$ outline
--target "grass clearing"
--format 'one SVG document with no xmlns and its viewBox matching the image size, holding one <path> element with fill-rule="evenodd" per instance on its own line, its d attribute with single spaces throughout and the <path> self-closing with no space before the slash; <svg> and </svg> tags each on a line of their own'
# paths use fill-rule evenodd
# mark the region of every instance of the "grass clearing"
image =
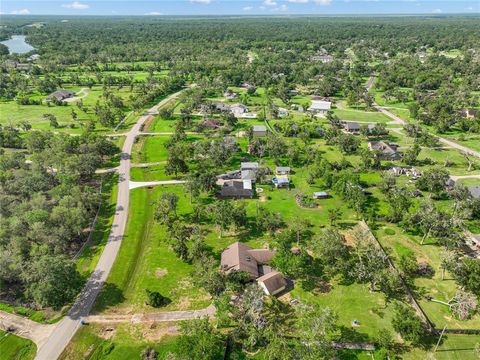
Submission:
<svg viewBox="0 0 480 360">
<path fill-rule="evenodd" d="M 34 359 L 36 352 L 36 345 L 32 341 L 17 336 L 0 330 L 0 360 L 27 360 Z"/>
</svg>

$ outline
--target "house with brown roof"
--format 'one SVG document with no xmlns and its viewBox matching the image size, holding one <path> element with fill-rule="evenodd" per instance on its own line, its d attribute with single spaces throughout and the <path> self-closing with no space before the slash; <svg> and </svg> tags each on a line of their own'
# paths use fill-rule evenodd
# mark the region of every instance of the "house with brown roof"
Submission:
<svg viewBox="0 0 480 360">
<path fill-rule="evenodd" d="M 284 277 L 279 271 L 273 271 L 260 277 L 256 280 L 257 282 L 267 295 L 276 295 L 286 289 L 287 283 Z"/>
<path fill-rule="evenodd" d="M 248 273 L 252 279 L 257 281 L 267 295 L 274 295 L 284 290 L 287 284 L 285 279 L 281 273 L 274 270 L 268 265 L 276 252 L 268 249 L 254 249 L 240 242 L 236 242 L 227 247 L 221 254 L 221 271 L 226 274 L 238 271 L 242 271 Z"/>
<path fill-rule="evenodd" d="M 368 144 L 368 148 L 373 151 L 377 151 L 378 152 L 381 159 L 386 160 L 398 160 L 402 159 L 402 155 L 397 151 L 398 145 L 394 144 L 384 141 L 370 141 Z"/>
</svg>

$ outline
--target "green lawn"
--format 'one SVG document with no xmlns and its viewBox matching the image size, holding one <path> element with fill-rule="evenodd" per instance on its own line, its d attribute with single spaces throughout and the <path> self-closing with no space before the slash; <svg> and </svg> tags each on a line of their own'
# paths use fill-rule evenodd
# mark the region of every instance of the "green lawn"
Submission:
<svg viewBox="0 0 480 360">
<path fill-rule="evenodd" d="M 113 307 L 117 308 L 124 307 L 141 311 L 151 311 L 155 310 L 145 305 L 146 296 L 145 290 L 159 291 L 170 299 L 171 303 L 162 310 L 194 309 L 203 308 L 209 304 L 209 296 L 203 291 L 192 284 L 191 272 L 192 266 L 178 259 L 165 242 L 165 229 L 153 221 L 154 202 L 162 191 L 174 191 L 180 196 L 179 213 L 184 214 L 188 212 L 190 206 L 187 198 L 184 194 L 183 186 L 174 186 L 157 187 L 152 190 L 142 188 L 131 191 L 130 208 L 130 213 L 125 234 L 120 251 L 104 288 L 98 299 L 95 307 L 96 311 L 107 310 Z"/>
<path fill-rule="evenodd" d="M 106 332 L 104 328 L 98 325 L 90 324 L 81 328 L 75 335 L 59 358 L 61 360 L 80 360 L 87 359 L 91 360 L 95 359 L 100 360 L 141 360 L 141 354 L 142 350 L 148 347 L 152 347 L 157 351 L 159 355 L 158 359 L 164 359 L 169 352 L 173 352 L 176 347 L 176 338 L 168 335 L 160 336 L 163 330 L 169 324 L 158 324 L 153 328 L 148 329 L 143 325 L 124 324 L 116 326 L 113 332 Z M 111 338 L 106 339 L 106 335 L 111 335 Z"/>
<path fill-rule="evenodd" d="M 341 285 L 334 281 L 331 290 L 324 294 L 315 294 L 305 291 L 298 286 L 291 292 L 292 297 L 299 299 L 302 302 L 316 304 L 322 307 L 329 307 L 336 311 L 339 317 L 339 325 L 343 327 L 347 332 L 351 334 L 350 338 L 360 341 L 371 341 L 380 330 L 385 329 L 392 331 L 391 322 L 393 315 L 391 305 L 385 306 L 384 295 L 379 292 L 369 292 L 367 284 L 361 284 Z M 352 320 L 358 320 L 360 325 L 357 328 L 352 326 Z"/>
<path fill-rule="evenodd" d="M 355 121 L 369 123 L 388 123 L 391 119 L 381 113 L 377 112 L 369 112 L 358 110 L 337 109 L 339 108 L 333 110 L 336 115 L 342 120 L 349 121 Z"/>
<path fill-rule="evenodd" d="M 77 134 L 82 132 L 81 123 L 91 120 L 97 121 L 93 109 L 98 100 L 102 101 L 103 92 L 101 86 L 95 86 L 91 89 L 84 90 L 88 95 L 82 98 L 83 104 L 89 108 L 87 112 L 82 111 L 75 105 L 75 101 L 67 104 L 66 106 L 57 106 L 53 104 L 49 105 L 45 102 L 40 105 L 18 105 L 14 100 L 6 101 L 0 101 L 0 125 L 11 125 L 18 127 L 20 121 L 24 120 L 30 123 L 33 129 L 49 130 L 58 132 L 75 133 Z M 123 88 L 120 90 L 112 88 L 112 93 L 126 100 L 131 93 L 129 89 Z M 48 119 L 43 118 L 43 114 L 51 114 L 55 116 L 59 124 L 59 128 L 52 128 Z M 104 127 L 97 122 L 95 131 L 102 133 L 111 131 L 111 129 Z M 66 89 L 78 92 L 81 87 L 65 86 Z M 72 120 L 71 113 L 72 109 L 77 113 L 78 117 L 76 121 Z M 31 98 L 40 99 L 45 99 L 47 95 L 36 95 Z M 128 120 L 122 128 L 127 128 Z M 129 110 L 125 109 L 125 116 Z M 136 118 L 132 114 L 129 118 Z"/>
<path fill-rule="evenodd" d="M 36 348 L 35 344 L 31 341 L 17 336 L 0 330 L 0 360 L 25 360 L 34 359 L 36 352 Z"/>
</svg>

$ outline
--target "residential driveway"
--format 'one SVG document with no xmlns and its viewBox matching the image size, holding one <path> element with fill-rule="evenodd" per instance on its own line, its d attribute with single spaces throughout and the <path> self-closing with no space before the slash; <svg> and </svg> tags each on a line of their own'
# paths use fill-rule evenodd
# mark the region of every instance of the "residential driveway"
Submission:
<svg viewBox="0 0 480 360">
<path fill-rule="evenodd" d="M 130 187 L 130 165 L 131 152 L 135 138 L 139 135 L 141 126 L 147 119 L 149 115 L 142 115 L 127 134 L 122 150 L 120 164 L 118 168 L 119 178 L 116 211 L 109 237 L 95 269 L 68 314 L 55 327 L 53 331 L 46 341 L 38 350 L 36 360 L 50 360 L 57 359 L 63 351 L 81 325 L 80 320 L 88 315 L 103 285 L 108 277 L 121 245 L 125 229 L 128 216 Z M 149 110 L 149 112 L 155 112 L 163 105 L 180 95 L 181 90 L 163 100 Z"/>
<path fill-rule="evenodd" d="M 450 178 L 455 181 L 462 179 L 469 179 L 471 178 L 476 179 L 480 179 L 480 174 L 471 174 L 467 175 L 459 175 L 461 176 L 450 175 Z"/>
<path fill-rule="evenodd" d="M 38 323 L 17 315 L 8 313 L 0 310 L 0 329 L 6 331 L 10 331 L 14 334 L 21 337 L 31 340 L 36 344 L 38 348 L 44 344 L 54 329 L 56 325 L 47 325 Z"/>
<path fill-rule="evenodd" d="M 474 150 L 459 144 L 451 140 L 446 139 L 433 134 L 433 135 L 437 137 L 440 142 L 463 152 L 471 156 L 480 157 L 480 152 Z M 388 124 L 393 124 L 404 125 L 408 123 L 403 119 L 387 110 L 386 108 L 375 103 L 373 105 L 375 109 L 392 119 Z M 373 84 L 374 80 L 374 76 L 370 76 L 366 86 L 368 92 L 369 88 L 370 89 Z M 400 132 L 396 129 L 390 129 L 398 132 Z"/>
</svg>

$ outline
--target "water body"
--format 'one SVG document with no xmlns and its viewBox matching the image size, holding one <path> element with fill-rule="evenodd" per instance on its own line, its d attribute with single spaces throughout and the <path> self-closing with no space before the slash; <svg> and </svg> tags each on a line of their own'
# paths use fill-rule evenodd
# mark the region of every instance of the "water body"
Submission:
<svg viewBox="0 0 480 360">
<path fill-rule="evenodd" d="M 35 48 L 33 47 L 25 41 L 26 37 L 25 35 L 12 35 L 12 37 L 8 40 L 2 41 L 1 43 L 7 46 L 11 54 L 15 53 L 18 54 L 22 54 L 27 53 L 33 50 L 35 50 Z"/>
</svg>

